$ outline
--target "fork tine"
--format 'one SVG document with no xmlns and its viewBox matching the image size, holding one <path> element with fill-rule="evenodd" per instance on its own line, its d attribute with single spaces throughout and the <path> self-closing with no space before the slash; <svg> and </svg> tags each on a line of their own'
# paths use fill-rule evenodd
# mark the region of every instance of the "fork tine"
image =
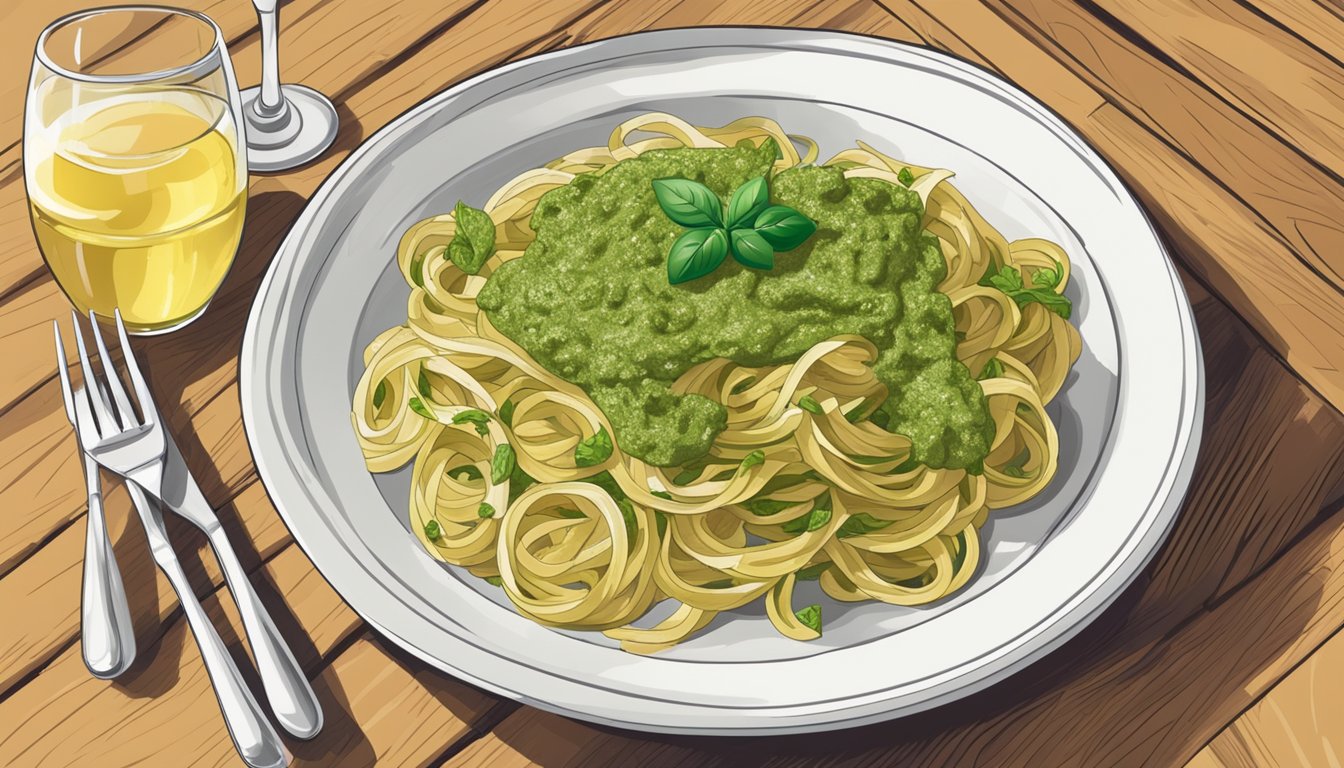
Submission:
<svg viewBox="0 0 1344 768">
<path fill-rule="evenodd" d="M 92 310 L 89 311 L 89 318 L 96 347 L 99 353 L 101 366 L 117 413 L 123 426 L 126 427 L 138 425 L 137 416 L 130 403 L 125 389 L 116 368 L 109 355 L 100 327 Z"/>
<path fill-rule="evenodd" d="M 147 425 L 152 424 L 157 417 L 157 410 L 150 392 L 131 347 L 125 327 L 119 309 L 114 309 L 114 316 L 120 343 L 126 366 L 136 394 L 142 416 L 142 423 Z"/>
<path fill-rule="evenodd" d="M 64 406 L 67 417 L 73 427 L 76 422 L 76 416 L 74 408 L 72 389 L 66 363 L 66 354 L 58 321 L 53 320 L 53 332 L 55 344 L 57 363 L 57 371 L 59 376 Z"/>
<path fill-rule="evenodd" d="M 72 318 L 77 350 L 84 383 L 84 392 L 91 406 L 95 424 L 101 437 L 106 437 L 117 434 L 121 429 L 113 418 L 98 379 L 88 356 L 82 332 L 78 313 L 72 310 Z"/>
</svg>

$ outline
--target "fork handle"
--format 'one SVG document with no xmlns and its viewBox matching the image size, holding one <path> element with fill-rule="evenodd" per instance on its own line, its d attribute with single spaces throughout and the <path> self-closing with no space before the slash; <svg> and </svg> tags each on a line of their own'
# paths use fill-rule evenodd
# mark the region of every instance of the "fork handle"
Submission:
<svg viewBox="0 0 1344 768">
<path fill-rule="evenodd" d="M 204 528 L 224 574 L 226 583 L 239 609 L 265 692 L 276 718 L 289 734 L 308 740 L 317 734 L 323 723 L 323 713 L 309 682 L 255 591 L 223 528 L 217 522 Z M 190 518 L 217 520 L 216 515 L 194 481 L 188 480 L 180 510 Z"/>
<path fill-rule="evenodd" d="M 151 547 L 156 561 L 177 594 L 190 628 L 195 638 L 222 712 L 225 723 L 239 754 L 250 768 L 280 768 L 287 765 L 289 757 L 280 738 L 246 684 L 238 668 L 195 594 L 176 556 L 165 542 L 156 545 L 151 539 Z M 132 493 L 141 493 L 136 487 Z"/>
<path fill-rule="evenodd" d="M 92 485 L 89 494 L 81 602 L 81 649 L 85 664 L 94 676 L 103 679 L 115 678 L 125 671 L 135 659 L 136 645 L 127 599 L 106 528 L 101 495 Z M 97 469 L 89 466 L 96 483 Z"/>
</svg>

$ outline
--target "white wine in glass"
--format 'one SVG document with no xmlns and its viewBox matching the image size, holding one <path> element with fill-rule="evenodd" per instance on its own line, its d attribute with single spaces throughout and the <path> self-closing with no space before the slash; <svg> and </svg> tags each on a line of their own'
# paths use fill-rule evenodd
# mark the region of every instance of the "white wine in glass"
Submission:
<svg viewBox="0 0 1344 768">
<path fill-rule="evenodd" d="M 24 170 L 34 231 L 46 262 L 76 308 L 109 317 L 118 308 L 131 332 L 158 334 L 180 327 L 201 314 L 224 279 L 240 242 L 246 206 L 247 174 L 240 139 L 237 89 L 219 29 L 209 19 L 194 13 L 163 8 L 131 7 L 94 10 L 55 21 L 39 38 L 25 115 Z"/>
</svg>

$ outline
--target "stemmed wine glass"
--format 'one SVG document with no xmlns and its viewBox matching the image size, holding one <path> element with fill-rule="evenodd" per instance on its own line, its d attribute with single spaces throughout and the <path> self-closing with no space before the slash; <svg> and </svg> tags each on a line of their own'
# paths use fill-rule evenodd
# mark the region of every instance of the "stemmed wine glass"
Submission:
<svg viewBox="0 0 1344 768">
<path fill-rule="evenodd" d="M 201 314 L 224 279 L 240 242 L 247 200 L 247 169 L 240 139 L 240 98 L 221 31 L 210 19 L 195 12 L 146 5 L 81 11 L 57 20 L 39 36 L 26 102 L 23 152 L 25 181 L 36 240 L 56 280 L 78 310 L 111 317 L 118 308 L 129 331 L 140 334 L 163 333 L 183 326 Z"/>
</svg>

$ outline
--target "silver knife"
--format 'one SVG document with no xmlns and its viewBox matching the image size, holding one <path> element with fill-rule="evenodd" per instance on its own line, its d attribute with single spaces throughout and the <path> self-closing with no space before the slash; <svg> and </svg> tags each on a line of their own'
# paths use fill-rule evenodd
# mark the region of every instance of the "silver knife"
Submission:
<svg viewBox="0 0 1344 768">
<path fill-rule="evenodd" d="M 288 733 L 303 739 L 312 738 L 323 726 L 323 713 L 310 684 L 256 593 L 215 512 L 200 490 L 168 430 L 164 430 L 165 455 L 160 498 L 166 507 L 204 532 L 222 568 L 226 582 L 239 609 L 265 692 L 276 718 Z M 136 483 L 127 483 L 138 492 L 142 492 Z"/>
</svg>

